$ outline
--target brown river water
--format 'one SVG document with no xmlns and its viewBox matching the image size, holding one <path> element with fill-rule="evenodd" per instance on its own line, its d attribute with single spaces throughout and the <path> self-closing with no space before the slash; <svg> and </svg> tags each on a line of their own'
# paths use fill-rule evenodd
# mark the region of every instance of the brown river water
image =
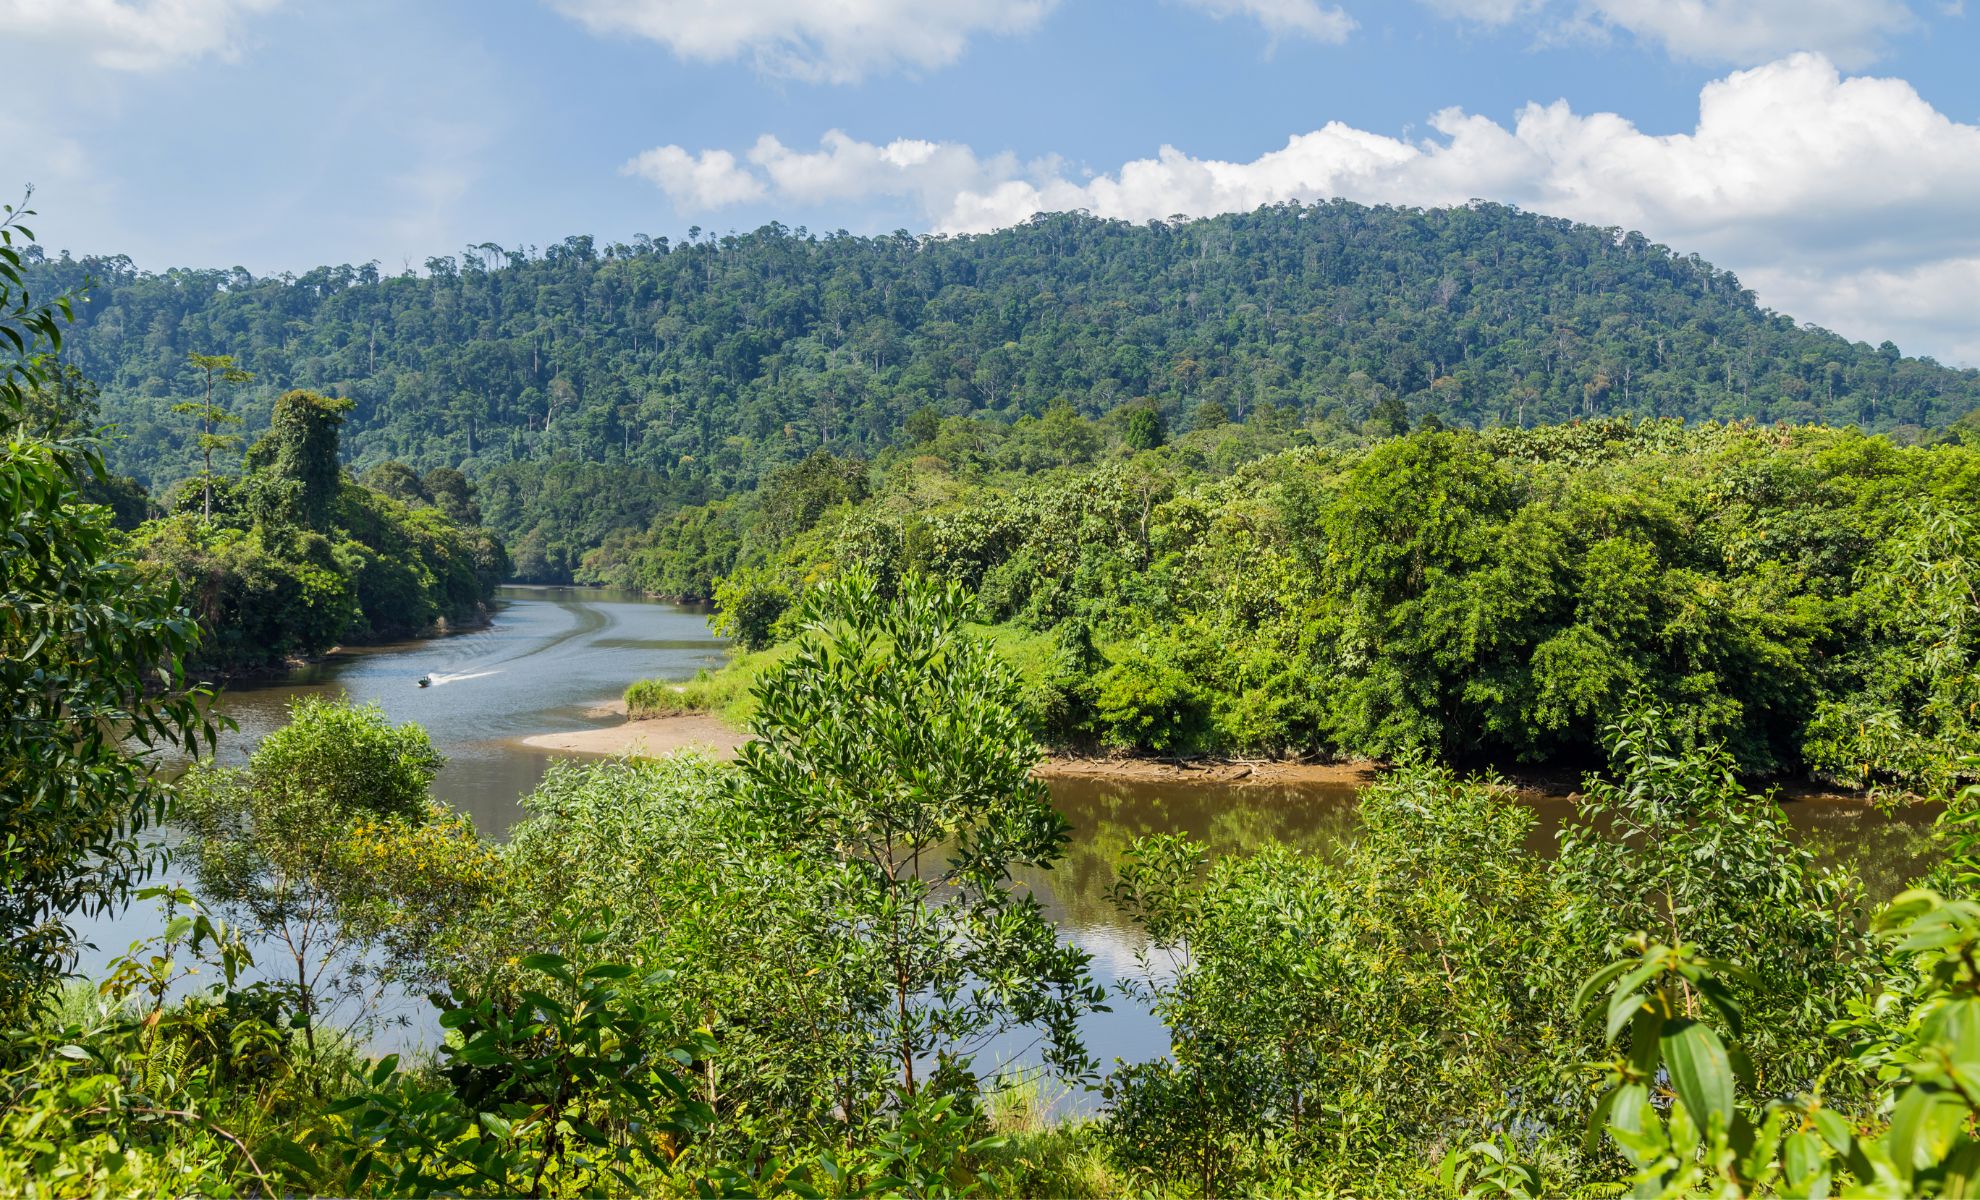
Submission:
<svg viewBox="0 0 1980 1200">
<path fill-rule="evenodd" d="M 284 719 L 287 705 L 298 696 L 339 695 L 380 704 L 393 721 L 419 721 L 448 760 L 434 787 L 439 797 L 469 813 L 486 833 L 499 837 L 524 813 L 518 801 L 537 785 L 554 754 L 519 744 L 530 735 L 588 729 L 610 720 L 596 711 L 639 677 L 684 678 L 723 661 L 724 643 L 709 631 L 702 611 L 591 588 L 502 588 L 495 618 L 487 627 L 447 637 L 343 652 L 320 664 L 227 688 L 220 706 L 240 727 L 222 739 L 221 759 L 235 762 Z M 1355 829 L 1355 784 L 1228 784 L 1079 778 L 1053 780 L 1051 793 L 1074 830 L 1067 858 L 1055 870 L 1027 880 L 1069 940 L 1093 954 L 1095 978 L 1105 986 L 1138 972 L 1139 940 L 1106 899 L 1118 857 L 1134 837 L 1155 832 L 1187 832 L 1217 853 L 1242 853 L 1271 838 L 1319 851 L 1341 844 Z M 1922 816 L 1889 818 L 1850 798 L 1807 797 L 1784 803 L 1792 820 L 1824 858 L 1854 863 L 1876 894 L 1891 895 L 1910 878 L 1923 847 Z M 1101 1063 L 1157 1057 L 1168 1049 L 1162 1028 L 1147 1011 L 1118 994 L 1109 996 L 1114 1010 L 1088 1018 L 1087 1047 Z M 87 972 L 156 926 L 151 914 L 135 911 L 92 930 L 100 949 L 82 964 Z M 422 1001 L 407 1000 L 408 1027 L 389 1029 L 380 1041 L 394 1050 L 433 1042 L 436 1031 Z M 1536 845 L 1548 842 L 1573 805 L 1566 796 L 1534 794 Z M 995 1045 L 980 1063 L 1030 1058 L 1026 1044 Z"/>
</svg>

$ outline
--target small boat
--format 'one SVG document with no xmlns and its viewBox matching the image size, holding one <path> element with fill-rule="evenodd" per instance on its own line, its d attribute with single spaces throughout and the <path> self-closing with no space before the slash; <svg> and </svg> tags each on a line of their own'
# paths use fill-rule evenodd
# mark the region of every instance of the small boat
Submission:
<svg viewBox="0 0 1980 1200">
<path fill-rule="evenodd" d="M 431 686 L 432 682 L 429 676 L 422 675 L 417 681 L 417 686 L 421 688 L 426 688 Z"/>
</svg>

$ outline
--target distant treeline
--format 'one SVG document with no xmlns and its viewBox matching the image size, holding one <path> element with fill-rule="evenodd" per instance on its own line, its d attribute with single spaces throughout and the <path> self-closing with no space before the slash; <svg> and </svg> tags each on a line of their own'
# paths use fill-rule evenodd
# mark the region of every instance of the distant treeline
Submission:
<svg viewBox="0 0 1980 1200">
<path fill-rule="evenodd" d="M 258 377 L 231 401 L 257 432 L 281 391 L 306 385 L 352 401 L 346 440 L 358 471 L 395 458 L 421 470 L 456 468 L 483 485 L 483 504 L 527 579 L 567 579 L 608 536 L 745 488 L 817 451 L 864 458 L 905 442 L 910 418 L 972 416 L 1006 424 L 1063 402 L 1090 419 L 1138 402 L 1175 428 L 1212 402 L 1239 423 L 1267 404 L 1330 438 L 1411 427 L 1428 417 L 1453 427 L 1520 426 L 1620 415 L 1852 424 L 1910 439 L 1980 407 L 1980 376 L 1815 330 L 1761 309 L 1733 275 L 1640 237 L 1484 204 L 1425 211 L 1334 202 L 1140 226 L 1079 215 L 1047 216 L 999 233 L 961 238 L 818 236 L 773 225 L 746 235 L 604 244 L 579 236 L 540 251 L 486 244 L 427 261 L 425 274 L 384 274 L 372 263 L 259 279 L 239 269 L 141 272 L 126 257 L 41 258 L 27 265 L 37 287 L 76 288 L 93 279 L 64 354 L 104 389 L 104 415 L 122 428 L 112 464 L 156 489 L 196 471 L 198 430 L 169 408 L 197 390 L 188 352 L 227 351 Z"/>
<path fill-rule="evenodd" d="M 1164 753 L 1243 750 L 1390 757 L 1425 751 L 1458 760 L 1588 762 L 1599 754 L 1598 731 L 1619 709 L 1647 700 L 1730 747 L 1742 765 L 1941 792 L 1963 773 L 1956 748 L 1973 742 L 1980 708 L 1980 450 L 1952 443 L 1921 449 L 1848 429 L 1612 420 L 1525 431 L 1422 431 L 1362 448 L 1297 447 L 1243 461 L 1272 437 L 1251 426 L 1208 427 L 1146 452 L 1120 445 L 1099 461 L 1035 474 L 970 472 L 937 440 L 871 469 L 824 457 L 776 475 L 753 496 L 689 511 L 623 561 L 635 580 L 714 578 L 721 619 L 749 647 L 787 637 L 791 601 L 810 581 L 860 566 L 891 580 L 922 572 L 965 583 L 1026 680 L 1032 715 L 1048 739 Z"/>
</svg>

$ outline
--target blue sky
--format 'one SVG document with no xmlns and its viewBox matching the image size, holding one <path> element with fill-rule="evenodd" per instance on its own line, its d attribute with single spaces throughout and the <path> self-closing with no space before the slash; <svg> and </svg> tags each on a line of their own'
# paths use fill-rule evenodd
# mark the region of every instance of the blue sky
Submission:
<svg viewBox="0 0 1980 1200">
<path fill-rule="evenodd" d="M 36 183 L 42 240 L 55 249 L 129 253 L 143 267 L 242 265 L 259 273 L 373 259 L 394 270 L 480 242 L 541 245 L 578 232 L 609 239 L 750 228 L 772 219 L 817 230 L 974 232 L 1065 207 L 1139 220 L 1327 196 L 1428 205 L 1481 196 L 1602 224 L 1624 225 L 1737 270 L 1768 304 L 1850 335 L 1980 365 L 1980 18 L 1940 0 L 694 0 L 0 0 L 0 41 L 14 48 L 17 102 L 0 122 L 0 189 Z"/>
</svg>

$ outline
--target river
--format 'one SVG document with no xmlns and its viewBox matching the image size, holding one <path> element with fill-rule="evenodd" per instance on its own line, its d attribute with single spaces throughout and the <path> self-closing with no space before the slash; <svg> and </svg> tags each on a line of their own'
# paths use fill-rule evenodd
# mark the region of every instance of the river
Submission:
<svg viewBox="0 0 1980 1200">
<path fill-rule="evenodd" d="M 535 788 L 554 755 L 519 744 L 533 734 L 581 730 L 600 724 L 599 705 L 618 698 L 628 684 L 642 677 L 686 678 L 723 662 L 725 643 L 710 632 L 702 611 L 647 600 L 637 593 L 577 588 L 507 587 L 498 590 L 496 615 L 488 626 L 451 636 L 355 649 L 281 676 L 228 686 L 221 708 L 240 728 L 225 739 L 223 757 L 242 757 L 264 734 L 286 722 L 286 708 L 295 698 L 337 694 L 358 702 L 376 702 L 394 722 L 418 721 L 448 760 L 434 787 L 435 795 L 471 815 L 485 832 L 499 836 L 522 814 L 517 800 Z"/>
<path fill-rule="evenodd" d="M 600 709 L 638 677 L 684 678 L 723 661 L 724 643 L 709 632 L 702 612 L 622 593 L 589 589 L 502 588 L 495 619 L 485 628 L 441 638 L 348 651 L 281 677 L 228 687 L 220 707 L 240 728 L 222 739 L 221 759 L 237 761 L 268 731 L 280 725 L 293 698 L 332 694 L 378 703 L 393 721 L 418 721 L 448 759 L 435 784 L 436 795 L 470 814 L 488 835 L 499 837 L 524 813 L 519 800 L 537 785 L 554 754 L 520 745 L 525 736 L 590 728 L 614 719 Z M 1185 831 L 1219 852 L 1244 852 L 1270 837 L 1319 850 L 1338 843 L 1353 829 L 1355 790 L 1349 785 L 1258 786 L 1074 779 L 1053 781 L 1052 794 L 1074 829 L 1066 860 L 1050 874 L 1028 879 L 1068 940 L 1093 954 L 1095 978 L 1108 988 L 1114 1011 L 1090 1017 L 1084 1031 L 1088 1048 L 1101 1063 L 1157 1057 L 1168 1049 L 1160 1022 L 1116 992 L 1117 981 L 1137 971 L 1139 941 L 1106 901 L 1115 861 L 1133 836 Z M 1904 885 L 1921 844 L 1916 821 L 1892 821 L 1851 800 L 1811 798 L 1787 804 L 1791 818 L 1825 857 L 1851 861 L 1883 896 Z M 96 932 L 101 951 L 83 964 L 87 971 L 151 926 L 146 914 L 134 912 Z M 1537 838 L 1547 839 L 1572 808 L 1562 797 L 1536 796 Z M 432 1038 L 431 1021 L 421 1020 L 382 1039 L 397 1048 Z M 1023 1061 L 1022 1045 L 992 1047 Z"/>
</svg>

